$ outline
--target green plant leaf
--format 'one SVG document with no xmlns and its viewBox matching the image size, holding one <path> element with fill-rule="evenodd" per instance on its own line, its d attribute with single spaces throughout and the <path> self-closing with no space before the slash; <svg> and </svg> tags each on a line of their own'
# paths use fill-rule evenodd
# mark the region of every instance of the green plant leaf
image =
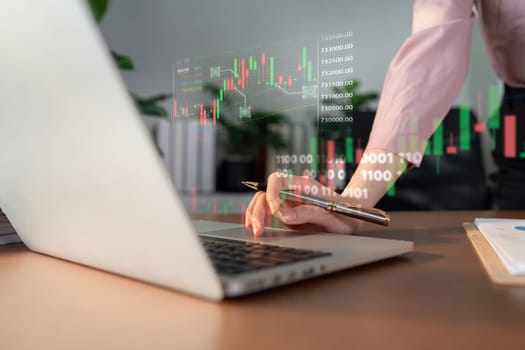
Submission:
<svg viewBox="0 0 525 350">
<path fill-rule="evenodd" d="M 172 97 L 172 94 L 158 94 L 153 96 L 145 98 L 140 98 L 141 101 L 145 103 L 156 103 L 164 101 Z"/>
<path fill-rule="evenodd" d="M 140 111 L 143 115 L 155 116 L 165 118 L 167 118 L 168 114 L 168 112 L 164 107 L 152 104 L 140 104 L 139 102 L 138 106 Z"/>
<path fill-rule="evenodd" d="M 111 53 L 119 69 L 126 70 L 133 70 L 134 68 L 134 64 L 131 58 L 130 57 L 125 55 L 119 54 L 112 50 Z"/>
<path fill-rule="evenodd" d="M 92 13 L 94 17 L 97 22 L 100 22 L 106 11 L 107 10 L 108 0 L 88 0 L 88 3 L 90 7 Z"/>
<path fill-rule="evenodd" d="M 168 114 L 168 111 L 163 107 L 155 104 L 149 103 L 144 103 L 140 101 L 137 104 L 137 105 L 140 111 L 143 115 L 157 116 L 158 117 L 167 118 Z"/>
<path fill-rule="evenodd" d="M 158 103 L 167 99 L 171 97 L 171 94 L 158 94 L 150 97 L 144 98 L 137 95 L 131 92 L 132 97 L 136 103 L 137 107 L 143 115 L 158 116 L 156 117 L 168 118 L 168 113 L 167 109 L 160 105 Z"/>
</svg>

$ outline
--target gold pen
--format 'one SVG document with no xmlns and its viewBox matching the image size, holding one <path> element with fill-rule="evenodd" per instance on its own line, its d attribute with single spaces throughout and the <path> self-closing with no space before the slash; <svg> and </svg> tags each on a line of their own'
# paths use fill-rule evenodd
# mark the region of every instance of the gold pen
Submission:
<svg viewBox="0 0 525 350">
<path fill-rule="evenodd" d="M 339 202 L 325 200 L 321 198 L 303 194 L 298 194 L 291 190 L 281 190 L 280 193 L 281 198 L 303 204 L 318 206 L 328 211 L 381 225 L 388 226 L 391 218 L 382 210 L 375 208 L 366 208 Z M 266 184 L 249 181 L 242 181 L 242 184 L 256 191 L 266 191 Z"/>
</svg>

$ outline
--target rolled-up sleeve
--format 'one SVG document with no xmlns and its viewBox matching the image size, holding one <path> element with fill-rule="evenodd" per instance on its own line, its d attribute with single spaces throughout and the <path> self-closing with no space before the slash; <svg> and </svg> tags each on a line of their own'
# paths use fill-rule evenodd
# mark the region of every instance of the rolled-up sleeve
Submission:
<svg viewBox="0 0 525 350">
<path fill-rule="evenodd" d="M 439 121 L 443 119 L 458 95 L 465 81 L 468 69 L 473 21 L 472 0 L 419 0 L 414 3 L 412 34 L 404 43 L 389 66 L 367 149 L 381 149 L 397 153 L 419 167 L 419 157 L 411 157 L 416 153 L 423 153 L 428 139 L 434 131 Z"/>
</svg>

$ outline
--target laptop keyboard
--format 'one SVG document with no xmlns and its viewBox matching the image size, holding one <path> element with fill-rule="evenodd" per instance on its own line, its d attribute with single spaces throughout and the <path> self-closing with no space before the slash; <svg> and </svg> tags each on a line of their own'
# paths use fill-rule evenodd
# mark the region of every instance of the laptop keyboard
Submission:
<svg viewBox="0 0 525 350">
<path fill-rule="evenodd" d="M 215 267 L 220 274 L 233 275 L 274 267 L 279 265 L 298 262 L 333 255 L 327 252 L 291 248 L 253 242 L 248 242 L 229 239 L 205 236 L 200 236 L 201 241 L 210 256 Z"/>
</svg>

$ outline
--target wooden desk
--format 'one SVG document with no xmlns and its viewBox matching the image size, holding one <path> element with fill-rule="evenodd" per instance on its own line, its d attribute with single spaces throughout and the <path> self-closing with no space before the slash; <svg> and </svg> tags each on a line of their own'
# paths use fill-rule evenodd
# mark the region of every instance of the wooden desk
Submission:
<svg viewBox="0 0 525 350">
<path fill-rule="evenodd" d="M 291 349 L 323 349 L 327 348 L 362 349 L 378 348 L 451 349 L 525 349 L 525 288 L 499 287 L 490 283 L 460 224 L 477 216 L 512 217 L 525 217 L 525 212 L 434 212 L 404 213 L 392 213 L 392 226 L 388 228 L 365 226 L 361 235 L 407 239 L 415 241 L 415 252 L 408 255 L 250 296 L 217 304 L 31 252 L 19 244 L 0 248 L 0 349 Z"/>
</svg>

